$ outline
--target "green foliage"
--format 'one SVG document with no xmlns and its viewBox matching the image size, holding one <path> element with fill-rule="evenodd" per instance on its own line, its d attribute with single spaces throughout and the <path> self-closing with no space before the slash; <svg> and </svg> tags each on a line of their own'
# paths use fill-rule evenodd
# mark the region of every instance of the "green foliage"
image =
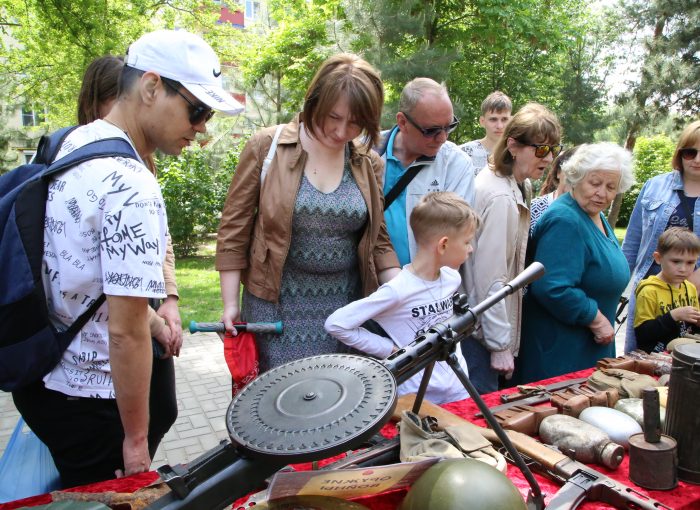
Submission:
<svg viewBox="0 0 700 510">
<path fill-rule="evenodd" d="M 216 46 L 228 44 L 221 36 L 236 30 L 230 26 L 216 23 L 219 7 L 210 0 L 176 0 L 164 2 L 113 0 L 109 1 L 79 0 L 5 0 L 0 15 L 0 61 L 9 82 L 8 96 L 3 101 L 10 104 L 26 103 L 49 106 L 48 124 L 53 128 L 75 123 L 78 93 L 85 68 L 94 59 L 105 54 L 124 55 L 129 44 L 145 32 L 161 28 L 184 28 L 201 33 Z"/>
<path fill-rule="evenodd" d="M 174 250 L 177 256 L 192 256 L 204 235 L 216 231 L 230 181 L 238 161 L 239 150 L 235 149 L 228 152 L 220 163 L 212 151 L 197 145 L 185 150 L 179 157 L 165 157 L 157 161 L 159 172 L 159 180 L 167 210 L 169 230 L 172 238 Z"/>
<path fill-rule="evenodd" d="M 675 147 L 674 143 L 667 135 L 659 135 L 651 137 L 640 137 L 637 141 L 634 150 L 634 167 L 636 184 L 624 195 L 618 219 L 618 225 L 625 227 L 628 223 L 635 203 L 643 185 L 646 181 L 655 176 L 671 170 L 671 162 Z"/>
<path fill-rule="evenodd" d="M 617 103 L 623 106 L 627 136 L 626 146 L 631 149 L 644 126 L 656 124 L 671 112 L 687 117 L 697 116 L 700 111 L 700 4 L 695 0 L 625 0 L 620 2 L 617 16 L 626 22 L 630 33 L 627 37 L 629 44 L 619 47 L 623 54 L 619 57 L 625 61 L 635 63 L 640 69 L 639 77 L 627 83 L 627 89 L 617 97 Z"/>
<path fill-rule="evenodd" d="M 591 16 L 579 0 L 462 0 L 428 3 L 417 0 L 345 0 L 343 4 L 349 21 L 347 28 L 351 49 L 359 52 L 380 69 L 387 89 L 384 126 L 393 123 L 398 96 L 404 84 L 415 76 L 427 76 L 446 83 L 458 115 L 463 121 L 450 138 L 458 143 L 484 136 L 478 124 L 481 100 L 494 90 L 502 90 L 512 98 L 516 109 L 529 101 L 539 101 L 560 114 L 565 131 L 577 135 L 573 142 L 589 139 L 600 125 L 603 114 L 604 82 L 599 72 L 608 63 L 601 52 L 614 32 Z M 556 13 L 556 22 L 543 21 L 543 13 Z"/>
<path fill-rule="evenodd" d="M 324 59 L 336 51 L 329 49 L 328 27 L 335 13 L 337 0 L 310 2 L 299 0 L 270 0 L 267 4 L 269 15 L 266 23 L 251 27 L 238 33 L 239 43 L 232 47 L 233 59 L 238 62 L 242 77 L 240 85 L 248 94 L 247 98 L 252 121 L 259 127 L 288 121 L 302 106 L 305 92 L 315 72 Z"/>
</svg>

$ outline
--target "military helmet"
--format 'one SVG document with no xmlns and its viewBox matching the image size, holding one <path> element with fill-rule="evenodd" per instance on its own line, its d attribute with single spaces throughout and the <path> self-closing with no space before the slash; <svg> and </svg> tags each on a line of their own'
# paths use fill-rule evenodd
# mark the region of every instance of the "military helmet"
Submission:
<svg viewBox="0 0 700 510">
<path fill-rule="evenodd" d="M 483 462 L 467 458 L 443 460 L 431 467 L 414 483 L 401 504 L 400 510 L 526 510 L 526 505 L 519 491 L 507 477 L 495 468 Z"/>
</svg>

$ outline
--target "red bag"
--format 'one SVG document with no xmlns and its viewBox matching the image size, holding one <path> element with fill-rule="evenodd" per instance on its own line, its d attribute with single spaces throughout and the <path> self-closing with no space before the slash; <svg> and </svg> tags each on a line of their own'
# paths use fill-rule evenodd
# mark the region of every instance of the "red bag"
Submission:
<svg viewBox="0 0 700 510">
<path fill-rule="evenodd" d="M 224 339 L 224 356 L 233 380 L 232 389 L 232 396 L 234 396 L 248 383 L 257 377 L 259 372 L 258 355 L 258 350 L 254 333 L 246 332 L 239 332 L 237 336 L 232 336 L 230 332 L 226 332 Z"/>
</svg>

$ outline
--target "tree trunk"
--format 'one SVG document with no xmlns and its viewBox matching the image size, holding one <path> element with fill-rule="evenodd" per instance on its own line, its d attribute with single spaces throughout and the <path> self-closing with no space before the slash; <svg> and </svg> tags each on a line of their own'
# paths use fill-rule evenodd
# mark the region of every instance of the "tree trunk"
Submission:
<svg viewBox="0 0 700 510">
<path fill-rule="evenodd" d="M 624 194 L 622 193 L 616 195 L 615 199 L 613 201 L 607 218 L 609 223 L 612 228 L 615 228 Z M 639 128 L 638 124 L 630 126 L 626 139 L 625 146 L 626 149 L 632 152 L 636 143 L 637 135 Z"/>
</svg>

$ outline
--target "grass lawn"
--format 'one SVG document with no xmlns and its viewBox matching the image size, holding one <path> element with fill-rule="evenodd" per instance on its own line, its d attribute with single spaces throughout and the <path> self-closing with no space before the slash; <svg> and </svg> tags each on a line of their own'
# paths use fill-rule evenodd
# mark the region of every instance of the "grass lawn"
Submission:
<svg viewBox="0 0 700 510">
<path fill-rule="evenodd" d="M 180 295 L 179 306 L 184 330 L 188 330 L 190 321 L 194 320 L 198 322 L 214 322 L 220 319 L 222 311 L 222 305 L 219 286 L 219 274 L 214 268 L 214 261 L 215 241 L 207 241 L 200 249 L 196 257 L 176 258 L 176 278 Z"/>
</svg>

